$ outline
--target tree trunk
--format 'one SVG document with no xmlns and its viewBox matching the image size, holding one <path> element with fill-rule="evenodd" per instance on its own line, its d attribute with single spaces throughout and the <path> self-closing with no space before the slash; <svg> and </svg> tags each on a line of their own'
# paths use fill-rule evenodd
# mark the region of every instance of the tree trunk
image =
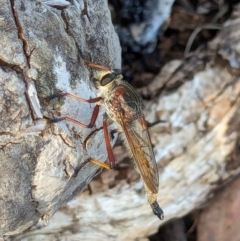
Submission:
<svg viewBox="0 0 240 241">
<path fill-rule="evenodd" d="M 166 121 L 152 127 L 150 132 L 159 169 L 160 185 L 158 199 L 165 213 L 165 221 L 160 221 L 153 214 L 146 199 L 142 182 L 132 169 L 105 171 L 99 179 L 92 182 L 92 195 L 85 191 L 52 216 L 59 207 L 85 188 L 98 168 L 88 163 L 80 169 L 77 177 L 73 178 L 74 170 L 90 157 L 102 160 L 106 160 L 106 153 L 101 126 L 101 118 L 98 118 L 96 129 L 88 130 L 63 122 L 55 124 L 49 124 L 46 119 L 58 116 L 70 116 L 85 123 L 90 120 L 92 107 L 88 104 L 66 99 L 62 102 L 55 100 L 48 102 L 44 98 L 59 90 L 68 91 L 85 98 L 94 97 L 94 89 L 90 81 L 90 73 L 82 58 L 111 67 L 120 67 L 120 52 L 118 42 L 111 24 L 106 2 L 95 1 L 84 5 L 71 5 L 64 9 L 58 9 L 38 3 L 18 1 L 4 4 L 5 15 L 8 20 L 2 28 L 4 39 L 3 43 L 14 44 L 14 48 L 6 47 L 2 49 L 1 60 L 1 78 L 4 97 L 1 101 L 2 122 L 1 127 L 1 219 L 1 234 L 9 235 L 23 230 L 35 223 L 40 219 L 46 221 L 51 218 L 47 226 L 41 229 L 33 228 L 22 234 L 11 238 L 11 240 L 119 240 L 146 240 L 147 236 L 157 231 L 159 226 L 173 218 L 181 217 L 195 209 L 201 208 L 218 188 L 225 184 L 239 173 L 239 103 L 240 83 L 237 69 L 240 65 L 238 40 L 240 35 L 240 5 L 236 8 L 231 17 L 214 40 L 205 48 L 200 49 L 184 60 L 175 60 L 165 65 L 161 72 L 149 86 L 140 90 L 142 94 L 153 96 L 152 100 L 146 103 L 146 119 L 151 122 L 162 120 Z M 114 149 L 118 159 L 125 157 L 120 146 Z M 15 30 L 10 32 L 3 29 L 10 27 Z M 83 148 L 87 137 L 87 148 Z M 30 67 L 26 74 L 28 63 Z M 40 102 L 39 108 L 37 96 Z"/>
<path fill-rule="evenodd" d="M 10 235 L 21 232 L 40 220 L 47 222 L 56 210 L 83 190 L 93 177 L 98 167 L 85 162 L 90 156 L 100 160 L 106 160 L 106 150 L 102 130 L 101 118 L 98 118 L 95 128 L 85 129 L 64 121 L 54 124 L 49 124 L 49 120 L 60 116 L 68 116 L 87 124 L 90 119 L 94 105 L 83 103 L 68 99 L 55 99 L 49 102 L 47 97 L 60 91 L 67 91 L 78 95 L 84 98 L 95 98 L 95 89 L 91 81 L 91 72 L 85 63 L 84 59 L 100 64 L 112 67 L 120 68 L 120 45 L 111 22 L 110 14 L 106 1 L 75 1 L 71 4 L 67 1 L 55 1 L 54 6 L 48 6 L 52 1 L 17 1 L 0 0 L 0 29 L 1 35 L 0 58 L 0 79 L 1 83 L 0 108 L 1 113 L 0 136 L 1 183 L 0 194 L 0 235 Z M 77 177 L 73 176 L 80 167 Z M 88 135 L 94 132 L 93 136 Z"/>
</svg>

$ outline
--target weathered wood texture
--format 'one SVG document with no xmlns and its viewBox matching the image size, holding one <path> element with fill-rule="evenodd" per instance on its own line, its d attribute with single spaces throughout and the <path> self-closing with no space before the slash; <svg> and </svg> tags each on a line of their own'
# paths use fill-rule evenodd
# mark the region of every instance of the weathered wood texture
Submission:
<svg viewBox="0 0 240 241">
<path fill-rule="evenodd" d="M 57 209 L 86 187 L 95 174 L 97 167 L 87 163 L 79 172 L 77 177 L 73 178 L 74 170 L 91 156 L 101 160 L 106 160 L 106 152 L 102 131 L 98 131 L 90 138 L 89 143 L 83 144 L 89 134 L 95 129 L 101 127 L 101 118 L 97 121 L 96 128 L 91 129 L 84 129 L 65 122 L 54 124 L 48 124 L 47 118 L 58 117 L 61 109 L 61 116 L 68 116 L 88 124 L 94 106 L 72 100 L 57 101 L 57 99 L 47 102 L 46 97 L 60 90 L 74 93 L 85 98 L 95 97 L 95 90 L 91 81 L 91 72 L 82 58 L 104 65 L 120 68 L 121 60 L 121 52 L 119 42 L 114 30 L 106 1 L 74 1 L 65 9 L 58 8 L 41 3 L 42 1 L 0 0 L 0 34 L 1 38 L 0 51 L 0 189 L 0 236 L 13 234 L 24 230 L 39 220 L 47 221 Z"/>
<path fill-rule="evenodd" d="M 114 188 L 108 189 L 108 185 L 118 174 L 117 170 L 102 174 L 110 178 L 97 186 L 91 196 L 86 191 L 71 201 L 51 218 L 47 226 L 41 229 L 33 229 L 11 239 L 14 240 L 103 240 L 145 240 L 148 235 L 157 231 L 160 225 L 175 217 L 180 217 L 195 209 L 203 206 L 214 191 L 239 173 L 239 104 L 240 82 L 238 70 L 239 66 L 240 6 L 238 6 L 219 34 L 205 49 L 201 49 L 185 60 L 176 60 L 167 64 L 149 87 L 140 91 L 155 96 L 151 102 L 146 103 L 146 116 L 149 121 L 166 120 L 150 129 L 160 173 L 159 201 L 165 212 L 165 219 L 162 223 L 152 213 L 145 196 L 141 180 L 129 183 L 126 179 L 116 180 Z M 24 96 L 25 88 L 22 72 L 27 51 L 22 49 L 22 43 L 20 38 L 19 48 L 15 47 L 11 59 L 18 59 L 21 64 L 12 63 L 5 56 L 4 61 L 8 67 L 2 67 L 3 76 L 7 75 L 3 85 L 8 91 L 4 98 L 10 98 L 11 108 L 15 107 L 15 111 L 6 111 L 1 138 L 6 144 L 2 144 L 1 171 L 1 193 L 5 190 L 5 194 L 1 194 L 1 212 L 5 211 L 2 215 L 1 224 L 12 222 L 1 229 L 15 230 L 17 217 L 22 230 L 43 216 L 46 220 L 63 203 L 82 190 L 92 177 L 96 168 L 89 164 L 78 175 L 75 179 L 71 178 L 71 171 L 84 160 L 83 155 L 94 155 L 102 160 L 106 158 L 101 131 L 97 132 L 96 136 L 89 141 L 89 150 L 84 152 L 81 143 L 90 132 L 64 123 L 53 125 L 45 125 L 39 132 L 26 128 L 33 123 L 29 105 Z M 47 16 L 55 19 L 43 33 L 51 37 L 46 41 L 36 34 L 36 41 L 31 40 L 38 28 L 35 20 L 34 29 L 20 31 L 32 45 L 24 43 L 25 48 L 36 47 L 31 56 L 30 61 L 40 61 L 30 67 L 35 69 L 36 77 L 32 77 L 37 88 L 43 114 L 54 113 L 53 109 L 57 110 L 55 105 L 44 104 L 41 98 L 48 95 L 57 88 L 64 88 L 80 95 L 94 96 L 89 89 L 89 75 L 88 70 L 82 61 L 77 59 L 76 46 L 89 58 L 105 65 L 120 64 L 115 45 L 116 40 L 105 38 L 114 33 L 109 28 L 109 15 L 101 11 L 91 12 L 91 6 L 96 6 L 96 3 L 89 3 L 88 9 L 89 15 L 81 15 L 83 7 L 71 6 L 62 12 L 53 8 L 32 4 L 20 4 L 16 1 L 14 11 L 25 11 L 19 22 L 25 27 L 26 11 L 36 5 L 42 21 L 47 21 Z M 70 115 L 77 119 L 90 118 L 89 106 L 66 100 L 60 110 L 62 115 Z M 92 29 L 97 20 L 95 14 L 104 15 L 106 28 L 97 28 L 100 36 L 96 36 L 86 45 L 86 41 L 96 29 Z M 12 82 L 20 83 L 13 97 L 11 88 L 4 86 Z M 108 41 L 105 46 L 97 47 L 98 41 Z M 57 31 L 58 35 L 50 33 L 62 26 L 62 31 Z M 58 41 L 51 45 L 47 42 L 56 38 Z M 16 124 L 8 125 L 13 120 L 20 120 Z M 105 186 L 100 192 L 96 189 L 101 185 Z M 37 15 L 32 8 L 31 17 Z M 64 49 L 70 45 L 74 50 Z M 24 100 L 25 108 L 19 106 Z M 67 40 L 72 41 L 73 45 L 67 44 Z M 85 31 L 79 35 L 75 31 Z M 12 65 L 20 66 L 17 70 Z M 17 33 L 12 38 L 17 39 Z M 105 30 L 109 33 L 100 33 Z M 45 46 L 41 47 L 42 40 Z M 99 25 L 104 23 L 97 21 Z M 101 147 L 97 149 L 99 142 Z M 168 90 L 175 87 L 172 91 Z"/>
</svg>

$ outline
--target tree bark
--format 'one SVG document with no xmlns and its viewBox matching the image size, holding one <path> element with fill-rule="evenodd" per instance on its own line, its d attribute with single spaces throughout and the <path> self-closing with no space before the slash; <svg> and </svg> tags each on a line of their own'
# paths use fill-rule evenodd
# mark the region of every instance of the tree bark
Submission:
<svg viewBox="0 0 240 241">
<path fill-rule="evenodd" d="M 26 3 L 15 1 L 13 5 L 6 5 L 19 18 L 11 21 L 16 26 L 15 40 L 20 36 L 18 47 L 14 47 L 14 52 L 2 56 L 1 75 L 5 78 L 2 85 L 5 95 L 4 100 L 11 99 L 2 105 L 4 121 L 1 125 L 1 152 L 1 210 L 2 214 L 1 225 L 2 234 L 11 234 L 22 231 L 39 220 L 48 220 L 61 205 L 83 190 L 93 177 L 98 167 L 88 164 L 81 168 L 76 178 L 72 177 L 75 169 L 90 156 L 102 160 L 106 160 L 106 153 L 102 131 L 86 130 L 64 122 L 50 125 L 38 113 L 45 117 L 56 116 L 61 110 L 61 116 L 70 116 L 87 123 L 91 116 L 89 105 L 66 99 L 62 102 L 45 103 L 44 98 L 59 89 L 70 91 L 83 97 L 94 97 L 94 88 L 91 89 L 90 74 L 81 56 L 96 63 L 117 67 L 120 65 L 119 45 L 113 30 L 105 2 L 90 3 L 83 5 L 71 5 L 62 10 L 40 4 Z M 195 209 L 203 207 L 216 190 L 239 174 L 239 101 L 240 85 L 238 69 L 240 65 L 238 40 L 240 35 L 240 6 L 238 5 L 230 18 L 218 35 L 206 48 L 201 48 L 183 60 L 175 60 L 165 65 L 161 72 L 148 87 L 140 90 L 142 94 L 153 96 L 152 101 L 146 103 L 146 112 L 147 120 L 152 122 L 160 120 L 166 121 L 152 127 L 150 131 L 159 168 L 160 186 L 158 199 L 165 213 L 165 221 L 159 221 L 153 214 L 146 199 L 142 181 L 131 171 L 125 174 L 125 178 L 119 179 L 120 171 L 111 171 L 102 173 L 102 181 L 93 181 L 93 195 L 84 192 L 61 209 L 52 217 L 47 226 L 41 229 L 31 229 L 20 235 L 13 237 L 12 240 L 94 240 L 146 240 L 147 236 L 157 231 L 159 226 L 173 218 L 181 217 Z M 24 93 L 29 90 L 29 82 L 36 86 L 41 108 L 37 112 L 37 99 L 31 102 L 31 96 L 26 99 Z M 40 16 L 42 21 L 35 21 L 31 29 L 25 16 L 28 11 L 32 16 Z M 24 74 L 24 68 L 27 64 L 26 59 L 31 63 L 30 74 L 32 82 Z M 90 133 L 87 151 L 81 145 Z M 36 22 L 40 22 L 44 29 L 36 28 Z M 100 117 L 95 128 L 101 127 Z M 97 31 L 100 24 L 102 31 Z M 34 119 L 39 119 L 34 126 Z M 125 155 L 120 151 L 120 157 Z M 96 19 L 102 16 L 101 21 Z M 12 86 L 18 86 L 15 90 Z"/>
<path fill-rule="evenodd" d="M 1 35 L 0 58 L 1 93 L 0 98 L 0 147 L 1 172 L 0 181 L 0 237 L 4 235 L 10 235 L 21 232 L 40 220 L 47 222 L 56 210 L 83 190 L 95 174 L 97 167 L 85 161 L 90 157 L 106 161 L 106 150 L 101 125 L 101 116 L 93 129 L 85 129 L 64 121 L 54 124 L 49 124 L 49 119 L 61 116 L 68 116 L 87 124 L 91 117 L 93 105 L 66 99 L 48 101 L 47 97 L 60 91 L 67 91 L 78 95 L 84 98 L 93 98 L 96 94 L 91 79 L 91 72 L 83 59 L 111 67 L 120 68 L 120 45 L 111 22 L 110 14 L 106 1 L 73 1 L 71 5 L 66 1 L 42 1 L 0 0 L 0 29 Z M 74 177 L 75 171 L 80 168 L 78 175 Z M 88 137 L 88 142 L 84 143 Z M 92 136 L 88 135 L 94 132 Z"/>
</svg>

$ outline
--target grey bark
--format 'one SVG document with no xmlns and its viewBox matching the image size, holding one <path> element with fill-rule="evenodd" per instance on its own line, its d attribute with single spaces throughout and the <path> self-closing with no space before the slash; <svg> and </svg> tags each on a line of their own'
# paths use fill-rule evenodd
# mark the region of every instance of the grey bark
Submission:
<svg viewBox="0 0 240 241">
<path fill-rule="evenodd" d="M 91 129 L 86 129 L 65 122 L 53 124 L 48 123 L 49 118 L 58 117 L 61 109 L 61 116 L 68 116 L 87 124 L 91 117 L 93 105 L 65 99 L 48 101 L 46 97 L 59 91 L 67 91 L 85 98 L 93 98 L 96 94 L 91 80 L 92 72 L 87 66 L 84 59 L 106 66 L 120 68 L 121 63 L 119 42 L 111 22 L 110 14 L 106 1 L 72 1 L 71 3 L 63 1 L 41 1 L 0 0 L 0 33 L 1 37 L 0 52 L 0 171 L 0 236 L 15 234 L 21 232 L 40 220 L 47 222 L 56 210 L 83 190 L 93 177 L 98 167 L 90 164 L 83 165 L 90 156 L 100 160 L 106 160 L 106 152 L 102 131 L 97 129 L 101 127 L 101 112 L 95 127 Z M 74 171 L 81 167 L 76 177 L 74 177 Z M 94 135 L 89 136 L 95 130 Z M 88 142 L 84 144 L 88 136 Z M 64 2 L 62 7 L 59 3 Z"/>
</svg>

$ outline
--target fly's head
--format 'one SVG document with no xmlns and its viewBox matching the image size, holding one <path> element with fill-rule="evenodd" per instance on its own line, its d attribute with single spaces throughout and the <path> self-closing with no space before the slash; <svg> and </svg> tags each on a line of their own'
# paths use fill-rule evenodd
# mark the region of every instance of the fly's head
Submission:
<svg viewBox="0 0 240 241">
<path fill-rule="evenodd" d="M 95 80 L 95 85 L 99 92 L 99 95 L 103 97 L 103 99 L 107 98 L 111 98 L 113 90 L 122 82 L 122 79 L 123 77 L 120 69 L 112 69 L 114 70 L 104 71 L 99 71 L 96 77 L 97 77 Z"/>
<path fill-rule="evenodd" d="M 113 69 L 113 70 L 102 73 L 101 74 L 99 77 L 99 85 L 104 88 L 109 88 L 111 84 L 112 85 L 117 85 L 119 81 L 121 81 L 123 77 L 122 74 L 121 70 L 119 69 Z"/>
</svg>

